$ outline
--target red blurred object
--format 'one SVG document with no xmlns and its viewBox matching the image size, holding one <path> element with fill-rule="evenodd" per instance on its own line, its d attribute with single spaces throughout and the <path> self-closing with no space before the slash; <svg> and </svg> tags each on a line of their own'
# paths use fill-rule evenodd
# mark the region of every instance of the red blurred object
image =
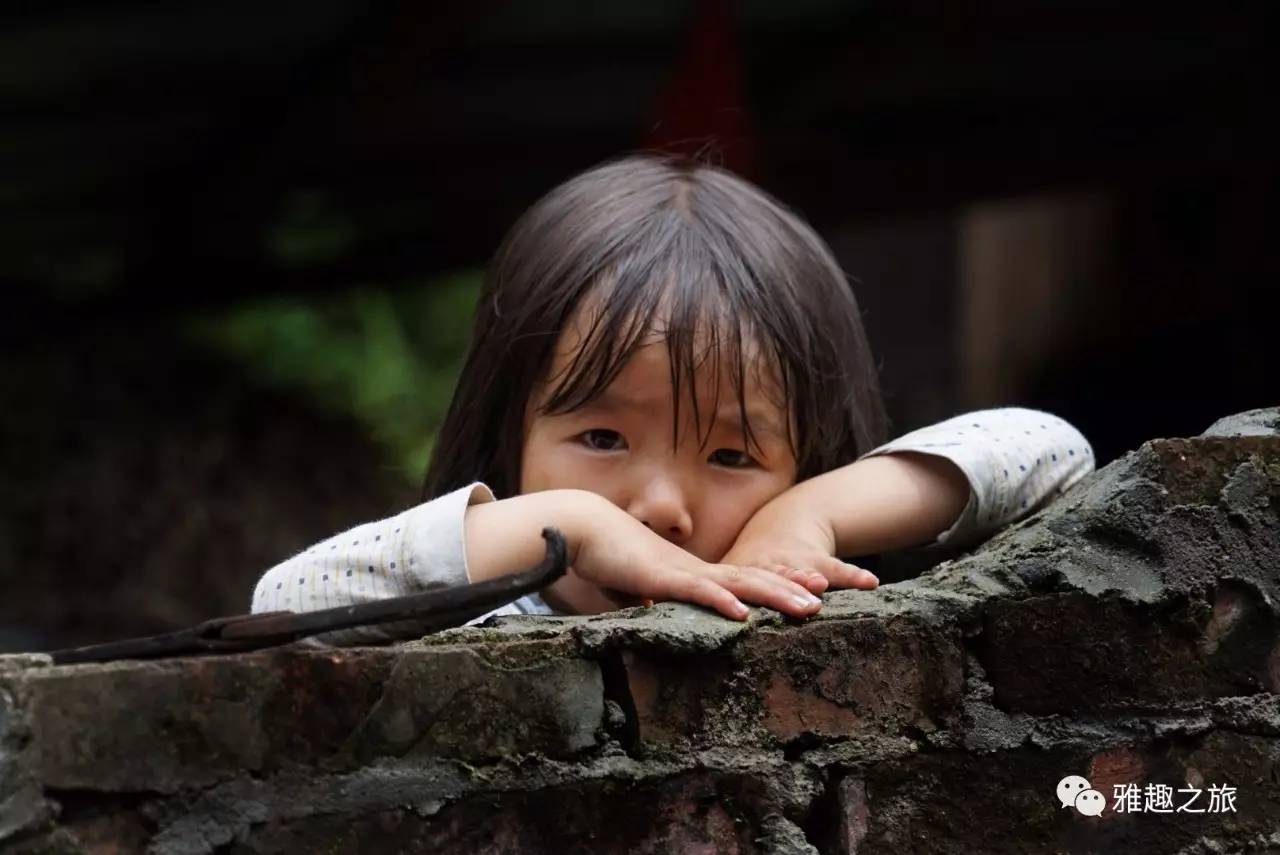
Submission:
<svg viewBox="0 0 1280 855">
<path fill-rule="evenodd" d="M 704 157 L 748 178 L 756 177 L 758 170 L 758 156 L 746 102 L 743 61 L 730 0 L 701 0 L 680 58 L 658 96 L 656 115 L 644 142 L 646 148 Z"/>
</svg>

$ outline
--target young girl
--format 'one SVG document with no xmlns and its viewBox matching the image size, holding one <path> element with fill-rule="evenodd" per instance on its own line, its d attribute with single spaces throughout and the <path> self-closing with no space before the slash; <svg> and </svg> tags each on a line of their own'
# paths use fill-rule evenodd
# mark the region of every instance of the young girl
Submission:
<svg viewBox="0 0 1280 855">
<path fill-rule="evenodd" d="M 1092 451 L 1080 433 L 1057 417 L 1024 409 L 989 410 L 959 417 L 888 442 L 876 374 L 853 293 L 830 251 L 810 227 L 758 188 L 714 166 L 655 156 L 633 156 L 589 170 L 548 193 L 522 216 L 497 250 L 479 300 L 471 346 L 427 474 L 424 503 L 389 519 L 356 527 L 269 569 L 255 588 L 253 611 L 314 610 L 486 579 L 534 565 L 543 555 L 542 527 L 557 526 L 567 537 L 571 570 L 555 584 L 494 613 L 595 613 L 645 601 L 684 600 L 744 620 L 749 602 L 799 617 L 815 614 L 827 587 L 874 588 L 873 574 L 840 559 L 930 543 L 970 544 L 1041 506 L 1092 469 Z M 327 643 L 367 643 L 414 635 L 412 625 L 331 632 Z"/>
</svg>

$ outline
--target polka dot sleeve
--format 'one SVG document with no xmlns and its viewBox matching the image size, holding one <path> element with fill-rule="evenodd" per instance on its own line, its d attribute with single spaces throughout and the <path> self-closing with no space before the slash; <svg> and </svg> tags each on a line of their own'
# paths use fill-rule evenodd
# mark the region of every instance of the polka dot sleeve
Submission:
<svg viewBox="0 0 1280 855">
<path fill-rule="evenodd" d="M 268 570 L 256 585 L 251 606 L 254 613 L 282 610 L 301 612 L 319 610 L 423 592 L 430 589 L 470 583 L 466 561 L 464 519 L 467 506 L 494 500 L 487 486 L 477 483 L 414 507 L 388 519 L 361 525 L 319 543 Z M 396 624 L 352 629 L 319 636 L 309 644 L 346 644 L 375 643 L 422 635 L 411 625 Z M 498 611 L 505 613 L 536 613 L 550 610 L 533 598 L 522 598 Z"/>
<path fill-rule="evenodd" d="M 1065 421 L 1048 413 L 1022 408 L 1000 408 L 967 414 L 911 432 L 874 450 L 866 456 L 899 452 L 914 452 L 941 456 L 953 462 L 966 475 L 971 487 L 968 504 L 952 527 L 938 536 L 937 543 L 961 546 L 972 544 L 1043 507 L 1095 468 L 1092 449 L 1077 429 Z"/>
</svg>

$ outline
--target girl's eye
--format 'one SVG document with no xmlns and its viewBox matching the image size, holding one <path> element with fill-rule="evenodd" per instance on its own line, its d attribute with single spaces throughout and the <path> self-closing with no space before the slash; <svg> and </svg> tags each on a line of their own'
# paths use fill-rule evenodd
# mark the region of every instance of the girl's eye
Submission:
<svg viewBox="0 0 1280 855">
<path fill-rule="evenodd" d="M 615 451 L 625 449 L 626 445 L 625 441 L 617 431 L 603 429 L 592 429 L 585 432 L 580 436 L 582 440 L 590 449 L 602 451 Z"/>
<path fill-rule="evenodd" d="M 710 456 L 709 461 L 714 464 L 731 468 L 746 468 L 755 464 L 755 460 L 746 452 L 733 449 L 718 449 Z"/>
</svg>

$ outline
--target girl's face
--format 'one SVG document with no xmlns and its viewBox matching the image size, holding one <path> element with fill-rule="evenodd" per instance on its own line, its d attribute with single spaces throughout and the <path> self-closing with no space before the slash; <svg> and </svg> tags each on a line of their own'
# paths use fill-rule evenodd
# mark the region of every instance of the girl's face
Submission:
<svg viewBox="0 0 1280 855">
<path fill-rule="evenodd" d="M 715 379 L 708 368 L 699 370 L 697 390 L 682 391 L 679 439 L 673 442 L 674 407 L 669 351 L 659 335 L 650 336 L 602 394 L 575 411 L 551 416 L 540 411 L 547 390 L 536 390 L 531 400 L 522 462 L 521 493 L 562 488 L 586 489 L 606 497 L 660 535 L 707 562 L 719 562 L 755 511 L 795 483 L 796 460 L 787 438 L 787 413 L 776 402 L 779 396 L 763 386 L 758 372 L 746 371 L 745 406 L 755 441 L 750 449 L 744 444 L 739 404 L 730 376 L 720 378 L 720 401 L 715 400 Z M 558 342 L 549 377 L 557 377 L 571 362 L 579 340 L 578 328 L 571 327 Z M 692 402 L 696 393 L 702 430 L 695 429 Z"/>
</svg>

